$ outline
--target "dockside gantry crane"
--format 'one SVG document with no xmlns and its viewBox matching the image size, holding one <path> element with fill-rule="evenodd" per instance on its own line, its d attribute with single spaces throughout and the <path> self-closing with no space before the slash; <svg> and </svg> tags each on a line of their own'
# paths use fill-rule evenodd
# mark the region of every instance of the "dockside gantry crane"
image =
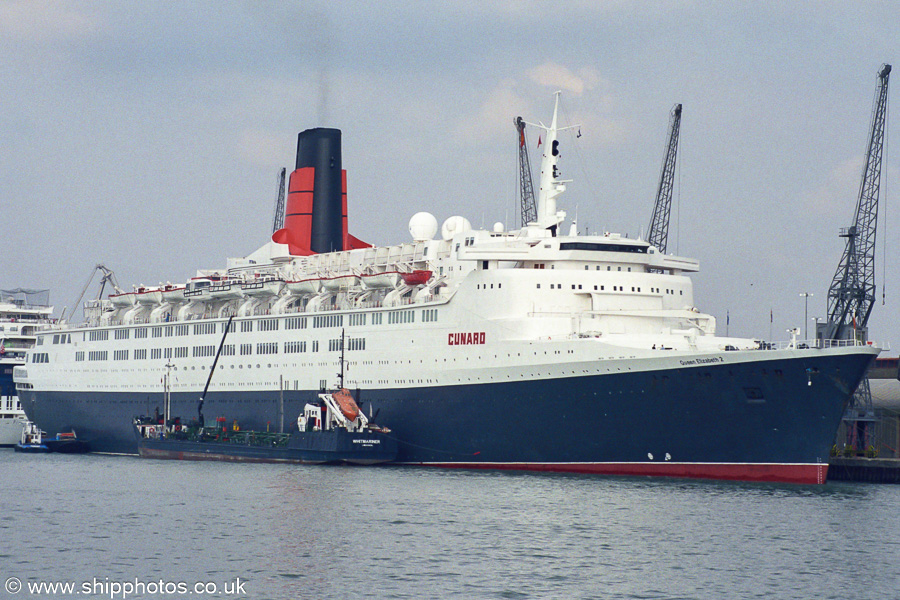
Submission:
<svg viewBox="0 0 900 600">
<path fill-rule="evenodd" d="M 673 192 L 676 161 L 682 110 L 682 104 L 676 104 L 670 113 L 669 132 L 666 149 L 660 176 L 655 204 L 650 223 L 647 241 L 661 253 L 667 253 L 667 241 Z"/>
<path fill-rule="evenodd" d="M 518 160 L 519 182 L 520 210 L 521 226 L 525 227 L 528 223 L 537 221 L 537 215 L 532 176 L 525 135 L 525 127 L 526 125 L 521 116 L 513 119 L 518 135 L 519 145 Z"/>
<path fill-rule="evenodd" d="M 818 344 L 826 343 L 830 340 L 846 340 L 867 341 L 867 323 L 875 301 L 875 251 L 878 205 L 881 180 L 889 80 L 892 65 L 884 64 L 879 71 L 866 157 L 853 224 L 839 233 L 846 240 L 845 249 L 828 291 L 827 320 L 817 327 Z M 875 420 L 868 378 L 864 378 L 852 398 L 844 416 L 850 443 L 860 449 L 861 444 L 867 448 L 874 445 L 867 424 Z"/>
<path fill-rule="evenodd" d="M 273 229 L 273 233 L 283 228 L 284 228 L 285 212 L 285 190 L 286 168 L 282 168 L 277 177 L 278 189 L 274 216 Z"/>
</svg>

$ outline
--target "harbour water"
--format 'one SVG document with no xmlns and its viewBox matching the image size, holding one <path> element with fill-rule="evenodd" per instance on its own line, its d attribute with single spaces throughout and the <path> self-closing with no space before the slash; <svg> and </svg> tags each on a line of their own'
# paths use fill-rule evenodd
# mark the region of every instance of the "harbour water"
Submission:
<svg viewBox="0 0 900 600">
<path fill-rule="evenodd" d="M 900 596 L 900 486 L 836 483 L 818 487 L 391 467 L 363 468 L 179 462 L 108 456 L 23 455 L 1 451 L 0 579 L 7 585 L 3 598 L 178 598 L 185 597 L 277 599 L 416 598 L 601 598 L 605 599 L 814 598 L 886 599 Z M 71 582 L 79 593 L 37 591 L 41 583 Z"/>
</svg>

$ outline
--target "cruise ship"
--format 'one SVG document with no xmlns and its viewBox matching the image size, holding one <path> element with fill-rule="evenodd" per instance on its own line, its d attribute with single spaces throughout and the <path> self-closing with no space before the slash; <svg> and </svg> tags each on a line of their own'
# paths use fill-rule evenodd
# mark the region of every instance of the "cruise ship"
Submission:
<svg viewBox="0 0 900 600">
<path fill-rule="evenodd" d="M 465 217 L 416 213 L 409 221 L 410 240 L 393 246 L 374 247 L 348 232 L 347 178 L 341 162 L 340 130 L 319 128 L 299 133 L 295 169 L 290 176 L 284 225 L 261 248 L 218 269 L 201 270 L 188 282 L 122 290 L 86 306 L 84 324 L 65 324 L 40 334 L 25 366 L 16 368 L 15 379 L 26 413 L 46 431 L 75 430 L 100 452 L 135 453 L 131 424 L 135 415 L 150 415 L 163 404 L 163 379 L 168 378 L 172 415 L 235 419 L 241 428 L 287 430 L 307 402 L 336 381 L 342 338 L 346 337 L 346 387 L 358 389 L 363 411 L 391 430 L 399 443 L 398 463 L 429 466 L 817 483 L 826 481 L 828 454 L 845 405 L 879 348 L 854 341 L 800 340 L 796 334 L 784 343 L 717 336 L 715 318 L 696 309 L 690 274 L 699 271 L 698 260 L 661 252 L 648 242 L 614 233 L 581 236 L 559 205 L 568 182 L 562 178 L 558 97 L 549 126 L 541 123 L 543 153 L 535 219 L 512 231 L 499 222 L 488 230 L 475 230 Z"/>
<path fill-rule="evenodd" d="M 49 290 L 16 289 L 0 290 L 0 446 L 5 447 L 19 443 L 24 426 L 27 419 L 17 396 L 13 379 L 14 366 L 25 364 L 27 350 L 34 345 L 37 332 L 49 326 L 53 309 L 49 304 Z"/>
</svg>

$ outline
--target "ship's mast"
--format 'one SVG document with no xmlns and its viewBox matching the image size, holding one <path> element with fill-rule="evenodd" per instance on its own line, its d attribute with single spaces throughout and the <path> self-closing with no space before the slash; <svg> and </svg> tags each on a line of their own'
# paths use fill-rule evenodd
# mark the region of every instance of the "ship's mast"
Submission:
<svg viewBox="0 0 900 600">
<path fill-rule="evenodd" d="M 548 229 L 555 237 L 559 225 L 565 218 L 565 211 L 557 211 L 557 199 L 566 189 L 565 184 L 572 180 L 561 180 L 558 164 L 560 156 L 560 144 L 558 138 L 558 132 L 579 126 L 558 127 L 558 115 L 559 101 L 561 92 L 557 90 L 551 123 L 548 127 L 542 123 L 526 123 L 529 125 L 543 129 L 545 133 L 541 166 L 540 186 L 537 203 L 537 215 L 535 225 L 542 229 Z"/>
</svg>

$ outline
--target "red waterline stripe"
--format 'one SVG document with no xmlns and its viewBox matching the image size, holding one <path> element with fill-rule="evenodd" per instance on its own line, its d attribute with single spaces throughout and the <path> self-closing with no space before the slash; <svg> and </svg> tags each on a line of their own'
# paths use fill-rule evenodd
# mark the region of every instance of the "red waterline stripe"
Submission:
<svg viewBox="0 0 900 600">
<path fill-rule="evenodd" d="M 822 484 L 826 482 L 828 464 L 720 463 L 403 463 L 444 468 L 508 470 L 516 470 L 614 475 L 648 476 L 686 478 L 814 484 Z"/>
</svg>

